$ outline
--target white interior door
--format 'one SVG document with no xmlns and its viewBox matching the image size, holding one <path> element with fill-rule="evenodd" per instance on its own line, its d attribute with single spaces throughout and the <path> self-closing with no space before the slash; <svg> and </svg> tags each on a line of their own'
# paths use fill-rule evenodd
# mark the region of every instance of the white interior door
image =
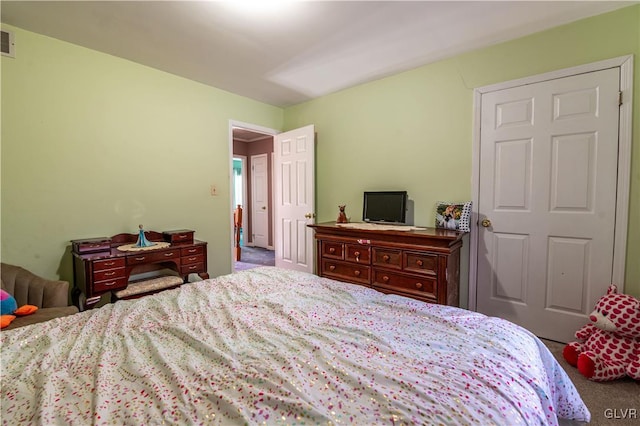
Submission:
<svg viewBox="0 0 640 426">
<path fill-rule="evenodd" d="M 253 246 L 265 248 L 268 248 L 268 238 L 269 222 L 268 218 L 269 208 L 269 191 L 267 154 L 254 155 L 250 157 L 251 165 L 252 196 L 251 209 L 252 238 Z"/>
<path fill-rule="evenodd" d="M 587 315 L 612 281 L 618 152 L 619 67 L 482 94 L 481 111 L 479 192 L 478 218 L 481 225 L 478 229 L 477 310 L 486 314 L 505 318 L 527 328 L 538 336 L 564 342 L 572 339 L 574 332 L 588 321 Z"/>
<path fill-rule="evenodd" d="M 313 124 L 305 127 L 279 134 L 274 137 L 275 203 L 275 263 L 277 267 L 292 269 L 313 273 L 314 265 L 314 235 L 312 230 L 306 225 L 314 223 L 315 213 L 315 129 Z"/>
</svg>

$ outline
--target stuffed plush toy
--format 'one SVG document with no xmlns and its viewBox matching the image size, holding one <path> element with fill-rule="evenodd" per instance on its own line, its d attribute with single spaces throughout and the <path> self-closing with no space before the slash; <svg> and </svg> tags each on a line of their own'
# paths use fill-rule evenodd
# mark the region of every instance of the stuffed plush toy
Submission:
<svg viewBox="0 0 640 426">
<path fill-rule="evenodd" d="M 606 381 L 618 379 L 627 375 L 636 380 L 640 380 L 640 300 L 629 295 L 618 294 L 616 285 L 611 285 L 606 294 L 597 303 L 594 310 L 590 315 L 591 323 L 584 326 L 574 334 L 578 340 L 567 344 L 563 351 L 563 355 L 569 364 L 577 367 L 579 372 L 592 381 Z"/>
<path fill-rule="evenodd" d="M 0 289 L 0 328 L 4 328 L 10 325 L 14 319 L 15 321 L 16 315 L 21 316 L 28 315 L 36 312 L 38 308 L 33 305 L 24 305 L 19 308 L 17 307 L 17 303 L 14 297 L 3 289 Z"/>
</svg>

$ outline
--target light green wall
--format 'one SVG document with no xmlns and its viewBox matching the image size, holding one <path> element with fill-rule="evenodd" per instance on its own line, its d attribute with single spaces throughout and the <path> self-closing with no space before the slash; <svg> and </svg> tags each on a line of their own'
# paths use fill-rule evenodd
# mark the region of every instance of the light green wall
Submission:
<svg viewBox="0 0 640 426">
<path fill-rule="evenodd" d="M 154 230 L 195 228 L 196 237 L 209 242 L 209 271 L 213 277 L 229 271 L 230 255 L 228 119 L 232 119 L 276 129 L 290 129 L 313 123 L 317 131 L 317 211 L 319 221 L 335 220 L 338 204 L 347 204 L 347 214 L 357 220 L 361 214 L 361 193 L 367 189 L 407 189 L 415 203 L 416 224 L 433 224 L 436 200 L 470 200 L 473 88 L 490 84 L 623 55 L 640 55 L 640 6 L 634 6 L 482 50 L 475 51 L 283 110 L 117 58 L 8 26 L 16 34 L 17 59 L 1 58 L 2 131 L 1 257 L 4 262 L 20 264 L 44 276 L 72 279 L 68 240 L 136 231 L 139 222 Z M 625 291 L 640 297 L 640 150 L 640 66 L 636 58 L 634 84 L 634 131 L 631 199 Z M 209 195 L 209 185 L 217 185 L 220 196 Z"/>
<path fill-rule="evenodd" d="M 318 134 L 317 153 L 317 212 L 319 221 L 336 220 L 338 204 L 346 204 L 347 215 L 359 221 L 361 215 L 363 190 L 371 189 L 406 189 L 415 203 L 415 224 L 430 225 L 434 222 L 435 203 L 440 200 L 451 201 L 471 200 L 471 183 L 473 107 L 473 90 L 478 87 L 592 62 L 631 54 L 635 54 L 633 147 L 630 214 L 625 291 L 640 298 L 640 135 L 640 62 L 640 6 L 633 6 L 484 49 L 478 50 L 285 109 L 285 129 L 291 129 L 313 123 Z"/>
<path fill-rule="evenodd" d="M 18 264 L 46 277 L 72 280 L 69 240 L 136 232 L 140 223 L 148 230 L 194 229 L 197 238 L 209 242 L 208 269 L 212 276 L 230 272 L 231 258 L 229 142 L 229 119 L 248 122 L 276 129 L 282 128 L 283 113 L 280 109 L 128 61 L 12 27 L 3 26 L 15 32 L 17 58 L 2 57 L 1 219 L 2 261 Z M 217 185 L 219 196 L 210 196 L 211 184 Z"/>
</svg>

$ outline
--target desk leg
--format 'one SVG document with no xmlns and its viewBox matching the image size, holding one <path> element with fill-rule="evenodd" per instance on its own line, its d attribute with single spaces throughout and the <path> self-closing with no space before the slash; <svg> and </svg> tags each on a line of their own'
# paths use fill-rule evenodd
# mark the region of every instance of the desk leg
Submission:
<svg viewBox="0 0 640 426">
<path fill-rule="evenodd" d="M 78 287 L 74 286 L 71 291 L 71 300 L 73 304 L 74 305 L 81 311 L 83 310 L 80 303 L 81 295 L 82 297 L 82 292 Z"/>
</svg>

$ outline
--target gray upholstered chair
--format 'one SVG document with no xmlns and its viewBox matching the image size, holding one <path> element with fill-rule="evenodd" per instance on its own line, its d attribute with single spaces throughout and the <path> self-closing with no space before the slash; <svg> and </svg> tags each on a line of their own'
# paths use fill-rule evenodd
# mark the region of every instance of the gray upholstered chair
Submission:
<svg viewBox="0 0 640 426">
<path fill-rule="evenodd" d="M 78 309 L 74 306 L 69 306 L 69 283 L 65 281 L 50 280 L 38 276 L 18 266 L 0 263 L 1 284 L 3 289 L 15 297 L 18 307 L 28 304 L 37 306 L 39 308 L 35 313 L 25 316 L 18 316 L 5 330 L 11 329 L 60 317 L 77 313 Z"/>
</svg>

